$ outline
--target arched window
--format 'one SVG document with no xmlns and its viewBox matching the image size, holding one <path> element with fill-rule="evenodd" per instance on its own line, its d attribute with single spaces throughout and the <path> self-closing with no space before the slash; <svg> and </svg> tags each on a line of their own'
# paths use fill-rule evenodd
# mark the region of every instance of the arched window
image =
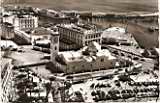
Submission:
<svg viewBox="0 0 160 103">
<path fill-rule="evenodd" d="M 57 46 L 55 46 L 55 50 L 57 50 Z"/>
<path fill-rule="evenodd" d="M 104 62 L 104 58 L 103 59 L 102 57 L 101 62 Z"/>
</svg>

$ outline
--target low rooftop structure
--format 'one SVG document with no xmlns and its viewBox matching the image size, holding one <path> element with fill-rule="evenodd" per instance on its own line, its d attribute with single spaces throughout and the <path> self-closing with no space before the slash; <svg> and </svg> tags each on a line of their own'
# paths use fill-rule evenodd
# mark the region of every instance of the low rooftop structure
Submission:
<svg viewBox="0 0 160 103">
<path fill-rule="evenodd" d="M 85 35 L 97 32 L 98 32 L 102 31 L 98 29 L 100 28 L 97 28 L 97 26 L 93 24 L 88 24 L 78 23 L 76 24 L 71 24 L 59 25 L 62 27 L 70 29 L 74 31 L 81 32 L 79 33 L 84 33 Z"/>
<path fill-rule="evenodd" d="M 132 34 L 126 32 L 125 28 L 116 27 L 112 27 L 107 29 L 102 33 L 103 42 L 102 40 L 102 42 L 108 44 L 112 43 L 113 45 L 115 43 L 125 45 L 137 45 L 138 47 L 138 44 L 135 39 L 132 35 Z"/>
<path fill-rule="evenodd" d="M 50 34 L 51 34 L 56 30 L 49 29 L 51 28 L 38 27 L 39 28 L 35 28 L 32 32 L 31 30 L 31 34 L 30 34 L 32 38 L 32 43 L 35 42 L 35 43 L 46 44 L 50 44 Z"/>
<path fill-rule="evenodd" d="M 17 49 L 18 47 L 18 45 L 12 41 L 10 40 L 0 40 L 1 51 L 2 50 L 6 48 Z"/>
</svg>

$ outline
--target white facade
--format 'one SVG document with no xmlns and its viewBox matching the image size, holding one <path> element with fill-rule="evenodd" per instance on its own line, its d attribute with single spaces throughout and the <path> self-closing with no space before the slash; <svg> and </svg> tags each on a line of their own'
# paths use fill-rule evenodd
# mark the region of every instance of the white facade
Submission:
<svg viewBox="0 0 160 103">
<path fill-rule="evenodd" d="M 9 15 L 4 17 L 3 15 L 3 22 L 7 22 L 13 25 L 14 24 L 14 20 L 15 16 L 14 15 L 10 15 L 6 14 Z"/>
<path fill-rule="evenodd" d="M 112 56 L 110 52 L 106 49 L 101 49 L 101 47 L 98 43 L 94 42 L 93 42 L 87 47 L 85 47 L 81 50 L 77 51 L 73 51 L 59 52 L 55 59 L 57 64 L 59 67 L 59 69 L 66 73 L 71 73 L 82 72 L 98 70 L 102 70 L 112 68 L 115 66 L 116 61 L 116 57 Z"/>
<path fill-rule="evenodd" d="M 9 48 L 9 47 L 13 49 L 18 49 L 18 45 L 13 42 L 14 41 L 8 40 L 0 40 L 0 47 L 3 48 Z"/>
<path fill-rule="evenodd" d="M 15 18 L 14 24 L 15 22 L 14 26 L 17 28 L 22 29 L 27 29 L 34 28 L 38 27 L 38 18 L 34 16 L 24 16 L 26 17 L 19 18 Z"/>
<path fill-rule="evenodd" d="M 37 17 L 30 15 L 23 15 L 19 17 L 16 15 L 11 15 L 9 16 L 3 17 L 3 22 L 7 22 L 13 24 L 13 25 L 15 28 L 16 29 L 21 29 L 19 30 L 24 29 L 30 29 L 38 27 L 38 17 Z"/>
<path fill-rule="evenodd" d="M 116 27 L 112 27 L 107 29 L 102 33 L 103 42 L 106 43 L 110 43 L 108 42 L 113 41 L 123 45 L 124 44 L 128 44 L 138 46 L 138 44 L 135 39 L 133 35 L 129 33 L 126 33 L 126 32 L 125 28 Z"/>
</svg>

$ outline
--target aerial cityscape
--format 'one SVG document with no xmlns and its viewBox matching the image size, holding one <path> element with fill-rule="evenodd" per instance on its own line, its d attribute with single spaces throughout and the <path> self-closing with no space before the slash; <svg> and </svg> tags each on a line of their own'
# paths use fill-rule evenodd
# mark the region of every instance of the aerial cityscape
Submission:
<svg viewBox="0 0 160 103">
<path fill-rule="evenodd" d="M 159 93 L 159 43 L 158 4 L 158 0 L 118 0 L 69 0 L 1 0 L 0 22 L 1 28 L 0 27 L 1 65 L 1 78 L 0 85 L 1 83 L 0 103 L 70 103 L 74 102 L 91 103 L 128 102 L 160 102 Z"/>
</svg>

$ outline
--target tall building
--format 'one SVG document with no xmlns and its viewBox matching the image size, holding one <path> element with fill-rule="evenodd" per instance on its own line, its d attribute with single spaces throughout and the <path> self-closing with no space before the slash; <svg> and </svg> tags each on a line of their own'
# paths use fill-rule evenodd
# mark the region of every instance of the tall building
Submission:
<svg viewBox="0 0 160 103">
<path fill-rule="evenodd" d="M 102 30 L 95 25 L 93 24 L 88 24 L 79 23 L 75 24 L 64 24 L 57 26 L 58 28 L 58 30 L 60 34 L 60 41 L 64 43 L 65 44 L 67 45 L 65 47 L 64 44 L 62 48 L 67 49 L 68 45 L 72 44 L 76 44 L 76 46 L 72 45 L 77 48 L 74 49 L 78 49 L 88 45 L 90 43 L 94 41 L 100 44 L 101 44 L 102 40 L 101 34 L 102 32 Z M 60 48 L 61 50 L 61 46 L 60 44 Z"/>
<path fill-rule="evenodd" d="M 59 51 L 59 34 L 57 30 L 55 29 L 56 30 L 52 31 L 51 36 L 51 42 L 50 46 L 51 50 L 51 60 L 53 63 L 54 65 L 55 61 L 55 58 Z"/>
<path fill-rule="evenodd" d="M 12 83 L 13 85 L 12 80 L 12 69 L 13 65 L 12 64 L 12 60 L 7 58 L 0 58 L 2 59 L 1 62 L 1 103 L 10 103 L 10 99 L 11 101 L 13 97 L 13 90 Z"/>
<path fill-rule="evenodd" d="M 59 52 L 58 55 L 55 56 L 55 61 L 58 69 L 63 72 L 66 73 L 70 73 L 85 72 L 98 70 L 102 70 L 112 68 L 115 66 L 117 59 L 116 61 L 116 57 L 112 56 L 108 49 L 101 49 L 101 46 L 96 42 L 92 42 L 87 46 L 81 49 L 82 50 L 74 51 L 69 51 Z M 54 51 L 53 49 L 52 53 Z"/>
</svg>

